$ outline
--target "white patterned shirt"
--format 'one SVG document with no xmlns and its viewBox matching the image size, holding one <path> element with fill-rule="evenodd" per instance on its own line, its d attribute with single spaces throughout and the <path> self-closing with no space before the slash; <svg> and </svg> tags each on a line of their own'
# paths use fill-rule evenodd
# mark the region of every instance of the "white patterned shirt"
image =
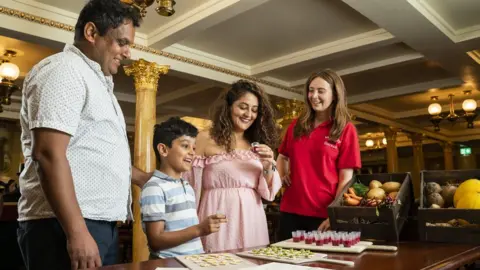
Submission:
<svg viewBox="0 0 480 270">
<path fill-rule="evenodd" d="M 22 131 L 21 139 L 23 152 L 25 159 L 25 168 L 19 179 L 21 195 L 18 205 L 19 221 L 47 218 L 55 216 L 43 192 L 39 178 L 39 164 L 32 160 L 32 128 L 49 128 L 69 134 L 71 138 L 67 150 L 67 158 L 71 169 L 76 196 L 84 218 L 106 221 L 124 221 L 131 213 L 130 205 L 131 199 L 130 187 L 131 183 L 131 159 L 124 117 L 118 102 L 113 93 L 114 84 L 111 76 L 104 75 L 99 64 L 91 60 L 73 45 L 66 45 L 63 51 L 45 59 L 32 68 L 24 82 L 20 120 Z"/>
</svg>

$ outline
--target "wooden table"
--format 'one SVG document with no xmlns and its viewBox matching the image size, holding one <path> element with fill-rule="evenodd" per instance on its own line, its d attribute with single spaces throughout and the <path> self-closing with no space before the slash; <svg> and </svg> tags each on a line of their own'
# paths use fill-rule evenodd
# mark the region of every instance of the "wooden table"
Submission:
<svg viewBox="0 0 480 270">
<path fill-rule="evenodd" d="M 451 244 L 426 243 L 416 242 L 408 242 L 404 243 L 399 243 L 397 253 L 385 252 L 366 252 L 356 255 L 351 255 L 336 253 L 330 253 L 329 258 L 355 261 L 354 268 L 330 264 L 320 263 L 308 264 L 312 267 L 320 267 L 332 269 L 361 269 L 376 270 L 393 269 L 397 270 L 434 269 L 456 269 L 467 264 L 471 264 L 480 259 L 480 246 Z M 153 270 L 157 267 L 184 267 L 176 259 L 164 259 L 162 260 L 153 260 L 145 262 L 117 265 L 99 268 L 97 269 L 106 270 Z M 264 264 L 270 262 L 262 260 L 250 260 L 257 264 Z M 239 249 L 237 252 L 243 251 Z"/>
</svg>

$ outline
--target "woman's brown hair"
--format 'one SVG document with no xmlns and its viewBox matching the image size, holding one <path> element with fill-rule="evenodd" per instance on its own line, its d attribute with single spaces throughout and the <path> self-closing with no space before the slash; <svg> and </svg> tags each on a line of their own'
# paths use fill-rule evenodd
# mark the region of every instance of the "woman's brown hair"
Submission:
<svg viewBox="0 0 480 270">
<path fill-rule="evenodd" d="M 231 116 L 231 108 L 233 103 L 247 93 L 251 93 L 257 97 L 259 104 L 257 117 L 249 128 L 245 131 L 244 136 L 250 143 L 257 142 L 268 145 L 273 149 L 278 142 L 278 136 L 274 116 L 274 112 L 269 101 L 268 97 L 260 87 L 254 83 L 244 80 L 239 80 L 231 85 L 230 89 L 222 93 L 217 100 L 216 104 L 213 109 L 213 113 L 211 118 L 212 122 L 212 126 L 210 130 L 210 137 L 220 146 L 224 146 L 227 152 L 233 151 L 232 146 L 234 138 L 232 134 L 234 126 Z"/>
<path fill-rule="evenodd" d="M 335 71 L 328 69 L 314 73 L 308 78 L 305 86 L 304 99 L 305 97 L 304 108 L 300 114 L 297 122 L 294 128 L 294 137 L 296 138 L 310 134 L 314 127 L 315 113 L 308 99 L 309 88 L 312 81 L 316 78 L 320 78 L 326 81 L 331 86 L 333 97 L 332 103 L 330 107 L 333 124 L 329 133 L 329 141 L 335 141 L 339 139 L 346 125 L 350 120 L 350 116 L 348 112 L 346 97 L 346 90 L 342 79 Z"/>
</svg>

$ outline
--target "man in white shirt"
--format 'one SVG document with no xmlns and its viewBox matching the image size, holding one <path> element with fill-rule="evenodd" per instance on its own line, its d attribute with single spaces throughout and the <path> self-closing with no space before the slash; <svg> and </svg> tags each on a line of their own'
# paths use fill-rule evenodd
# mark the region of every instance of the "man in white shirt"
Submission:
<svg viewBox="0 0 480 270">
<path fill-rule="evenodd" d="M 124 4 L 117 0 L 90 0 L 81 12 L 76 25 L 74 45 L 66 45 L 63 51 L 45 59 L 32 68 L 24 82 L 20 120 L 22 128 L 22 147 L 25 158 L 25 168 L 19 180 L 22 195 L 19 201 L 19 219 L 18 240 L 27 269 L 81 269 L 116 263 L 118 246 L 116 221 L 124 221 L 131 216 L 131 183 L 141 186 L 149 179 L 151 175 L 132 167 L 124 117 L 113 91 L 112 75 L 117 73 L 121 60 L 130 58 L 130 44 L 134 43 L 135 27 L 140 26 L 141 18 L 137 9 Z"/>
</svg>

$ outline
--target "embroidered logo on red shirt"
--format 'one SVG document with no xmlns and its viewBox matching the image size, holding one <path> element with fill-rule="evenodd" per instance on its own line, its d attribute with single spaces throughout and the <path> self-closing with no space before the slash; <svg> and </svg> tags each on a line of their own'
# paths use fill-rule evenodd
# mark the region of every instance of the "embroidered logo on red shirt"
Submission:
<svg viewBox="0 0 480 270">
<path fill-rule="evenodd" d="M 341 140 L 339 139 L 334 142 L 332 142 L 329 140 L 329 136 L 325 136 L 325 138 L 324 145 L 328 146 L 334 149 L 338 149 L 338 147 L 341 143 Z"/>
</svg>

